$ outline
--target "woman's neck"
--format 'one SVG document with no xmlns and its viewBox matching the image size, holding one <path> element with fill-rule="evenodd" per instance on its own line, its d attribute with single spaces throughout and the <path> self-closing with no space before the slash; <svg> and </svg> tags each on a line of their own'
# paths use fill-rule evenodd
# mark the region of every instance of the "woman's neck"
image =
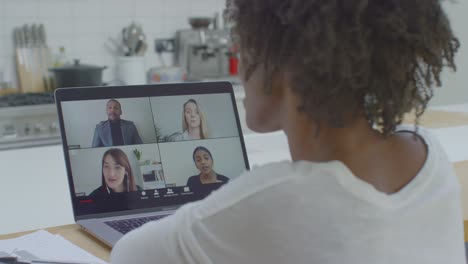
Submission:
<svg viewBox="0 0 468 264">
<path fill-rule="evenodd" d="M 284 130 L 287 135 L 292 159 L 295 161 L 299 160 L 320 161 L 340 160 L 344 161 L 354 157 L 358 154 L 372 152 L 372 150 L 381 147 L 383 143 L 387 142 L 387 138 L 377 131 L 371 128 L 366 119 L 362 117 L 342 128 L 337 128 L 331 127 L 324 123 L 322 123 L 318 126 L 310 121 L 298 119 L 288 121 L 297 123 L 289 126 Z M 304 116 L 303 118 L 309 118 Z"/>
<path fill-rule="evenodd" d="M 209 172 L 211 173 L 205 174 L 200 174 L 200 179 L 202 183 L 212 183 L 217 181 L 217 176 L 215 172 L 213 171 Z"/>
<path fill-rule="evenodd" d="M 298 107 L 301 103 L 300 98 L 289 89 L 286 89 L 283 102 L 284 108 L 281 124 L 282 128 L 287 135 L 292 161 L 302 160 L 311 161 L 325 161 L 338 160 L 345 161 L 355 156 L 360 153 L 366 153 L 386 142 L 386 137 L 371 127 L 363 114 L 359 116 L 346 116 L 353 121 L 348 122 L 342 127 L 331 127 L 325 122 L 316 123 L 305 113 L 298 113 Z"/>
<path fill-rule="evenodd" d="M 201 131 L 200 127 L 195 128 L 189 127 L 188 129 L 188 133 L 191 138 L 201 138 Z"/>
<path fill-rule="evenodd" d="M 124 192 L 125 190 L 125 188 L 123 184 L 122 184 L 117 187 L 118 188 L 112 189 L 112 190 L 117 193 Z"/>
<path fill-rule="evenodd" d="M 423 166 L 427 156 L 427 150 L 424 142 L 412 133 L 396 133 L 386 136 L 375 130 L 370 126 L 364 115 L 358 117 L 341 128 L 330 127 L 325 123 L 320 123 L 319 127 L 304 114 L 291 113 L 297 111 L 297 107 L 290 107 L 290 112 L 283 121 L 283 128 L 287 136 L 291 155 L 293 161 L 301 160 L 318 162 L 335 161 L 340 161 L 358 178 L 371 184 L 378 190 L 388 194 L 397 192 L 416 176 Z"/>
</svg>

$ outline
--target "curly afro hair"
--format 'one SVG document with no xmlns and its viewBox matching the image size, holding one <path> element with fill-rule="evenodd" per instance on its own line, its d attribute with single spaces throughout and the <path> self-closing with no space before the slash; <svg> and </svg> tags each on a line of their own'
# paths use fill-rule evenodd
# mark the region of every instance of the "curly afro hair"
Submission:
<svg viewBox="0 0 468 264">
<path fill-rule="evenodd" d="M 441 86 L 440 75 L 444 65 L 456 70 L 454 56 L 459 47 L 459 42 L 452 32 L 449 21 L 441 6 L 441 0 L 227 0 L 226 15 L 233 24 L 232 35 L 242 49 L 242 58 L 246 71 L 244 78 L 248 79 L 253 71 L 258 67 L 263 67 L 266 75 L 265 92 L 271 92 L 273 77 L 278 73 L 287 71 L 290 75 L 290 86 L 301 99 L 301 104 L 298 110 L 304 112 L 314 121 L 325 122 L 334 127 L 342 127 L 359 115 L 364 114 L 371 125 L 378 127 L 383 134 L 387 135 L 393 133 L 402 120 L 405 113 L 414 111 L 416 116 L 416 126 L 433 94 L 433 86 Z"/>
</svg>

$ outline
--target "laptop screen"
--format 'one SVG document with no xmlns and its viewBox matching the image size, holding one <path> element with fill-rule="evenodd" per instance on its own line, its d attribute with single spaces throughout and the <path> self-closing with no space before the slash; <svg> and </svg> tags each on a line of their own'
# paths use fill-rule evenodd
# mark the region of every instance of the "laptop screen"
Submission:
<svg viewBox="0 0 468 264">
<path fill-rule="evenodd" d="M 249 167 L 244 145 L 233 92 L 230 83 L 202 83 L 113 87 L 61 89 L 56 91 L 56 96 L 75 218 L 82 219 L 92 215 L 119 212 L 129 213 L 150 211 L 157 207 L 178 205 L 201 199 L 239 175 Z"/>
</svg>

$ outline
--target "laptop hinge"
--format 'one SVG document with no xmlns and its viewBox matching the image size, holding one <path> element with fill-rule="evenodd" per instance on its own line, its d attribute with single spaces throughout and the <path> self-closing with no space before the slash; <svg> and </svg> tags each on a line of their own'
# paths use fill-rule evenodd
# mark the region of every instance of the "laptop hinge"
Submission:
<svg viewBox="0 0 468 264">
<path fill-rule="evenodd" d="M 158 209 L 161 211 L 169 211 L 176 210 L 181 206 L 169 206 L 167 207 L 162 207 Z"/>
</svg>

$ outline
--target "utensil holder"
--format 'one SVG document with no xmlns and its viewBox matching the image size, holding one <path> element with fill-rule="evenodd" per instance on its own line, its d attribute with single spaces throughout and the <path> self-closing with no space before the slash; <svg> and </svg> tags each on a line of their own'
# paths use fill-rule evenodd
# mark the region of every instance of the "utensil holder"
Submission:
<svg viewBox="0 0 468 264">
<path fill-rule="evenodd" d="M 125 85 L 137 85 L 146 84 L 146 75 L 145 62 L 144 57 L 140 56 L 126 56 L 122 57 L 117 57 L 117 78 Z"/>
</svg>

